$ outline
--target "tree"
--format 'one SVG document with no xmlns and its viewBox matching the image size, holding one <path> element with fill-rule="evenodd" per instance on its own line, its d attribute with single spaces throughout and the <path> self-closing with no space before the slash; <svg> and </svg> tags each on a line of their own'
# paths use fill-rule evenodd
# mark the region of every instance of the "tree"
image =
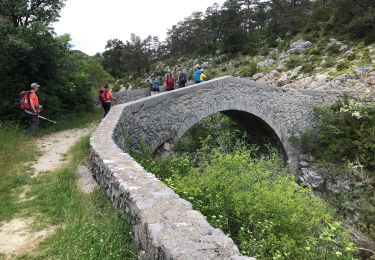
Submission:
<svg viewBox="0 0 375 260">
<path fill-rule="evenodd" d="M 1 0 L 0 5 L 1 14 L 0 27 L 0 87 L 5 98 L 0 104 L 0 120 L 12 120 L 20 119 L 18 92 L 29 88 L 31 82 L 38 82 L 42 87 L 39 96 L 41 103 L 45 105 L 45 113 L 53 117 L 88 108 L 91 104 L 90 95 L 92 87 L 84 74 L 75 54 L 70 50 L 69 35 L 54 37 L 53 28 L 49 27 L 51 22 L 55 21 L 58 17 L 64 1 L 48 0 L 29 1 L 23 0 Z"/>
<path fill-rule="evenodd" d="M 114 77 L 118 77 L 117 78 L 121 77 L 124 73 L 124 67 L 122 57 L 123 50 L 125 46 L 123 42 L 120 40 L 116 39 L 112 39 L 107 41 L 107 43 L 105 47 L 106 51 L 103 53 L 102 58 L 102 64 L 106 71 Z"/>
<path fill-rule="evenodd" d="M 15 27 L 25 26 L 29 26 L 35 22 L 41 23 L 45 26 L 47 26 L 51 23 L 57 21 L 58 16 L 60 11 L 64 5 L 65 0 L 1 0 L 0 5 L 0 15 L 6 18 L 10 19 Z"/>
</svg>

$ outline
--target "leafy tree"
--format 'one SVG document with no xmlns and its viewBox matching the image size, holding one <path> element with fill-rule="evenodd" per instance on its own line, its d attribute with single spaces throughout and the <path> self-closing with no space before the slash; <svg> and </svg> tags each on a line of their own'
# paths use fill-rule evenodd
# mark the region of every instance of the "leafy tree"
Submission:
<svg viewBox="0 0 375 260">
<path fill-rule="evenodd" d="M 123 75 L 124 69 L 124 63 L 122 59 L 122 53 L 125 45 L 124 44 L 121 40 L 115 39 L 111 39 L 113 40 L 108 40 L 106 45 L 105 47 L 106 51 L 102 54 L 102 62 L 103 66 L 109 74 L 110 74 L 115 77 L 120 77 Z"/>
<path fill-rule="evenodd" d="M 29 88 L 31 82 L 38 82 L 42 87 L 38 95 L 45 108 L 45 115 L 56 117 L 63 114 L 84 109 L 90 106 L 90 91 L 92 87 L 84 72 L 84 66 L 80 62 L 80 58 L 71 50 L 69 34 L 55 38 L 53 30 L 49 25 L 59 17 L 59 13 L 63 5 L 64 1 L 51 0 L 47 1 L 3 0 L 0 4 L 1 15 L 0 26 L 0 79 L 0 87 L 5 98 L 0 104 L 1 120 L 15 120 L 20 119 L 18 92 Z"/>
<path fill-rule="evenodd" d="M 60 11 L 64 5 L 65 0 L 2 0 L 0 3 L 0 15 L 11 20 L 14 27 L 29 26 L 36 22 L 41 23 L 45 26 L 47 26 L 51 23 L 57 21 L 58 16 Z"/>
</svg>

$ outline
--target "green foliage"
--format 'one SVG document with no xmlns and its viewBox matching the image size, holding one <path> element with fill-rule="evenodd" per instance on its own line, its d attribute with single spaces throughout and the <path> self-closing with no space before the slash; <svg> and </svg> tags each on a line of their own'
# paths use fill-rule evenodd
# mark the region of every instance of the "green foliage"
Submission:
<svg viewBox="0 0 375 260">
<path fill-rule="evenodd" d="M 365 103 L 355 102 L 344 96 L 343 98 L 330 106 L 325 106 L 317 107 L 315 111 L 319 132 L 318 139 L 320 148 L 313 153 L 317 156 L 330 162 L 341 163 L 345 163 L 346 161 L 357 162 L 368 170 L 375 170 L 375 143 L 372 141 L 375 140 L 375 106 L 370 103 Z"/>
<path fill-rule="evenodd" d="M 248 42 L 247 35 L 243 32 L 234 32 L 232 33 L 226 37 L 225 42 L 224 40 L 223 51 L 226 53 L 244 53 L 248 52 L 249 43 Z"/>
<path fill-rule="evenodd" d="M 243 77 L 250 77 L 257 73 L 257 64 L 254 62 L 249 62 L 251 63 L 245 66 L 246 67 L 241 67 L 240 71 L 239 69 L 239 74 Z"/>
<path fill-rule="evenodd" d="M 86 79 L 86 81 L 95 92 L 94 94 L 97 94 L 97 87 L 105 82 L 111 82 L 114 80 L 112 76 L 106 72 L 100 64 L 100 62 L 95 58 L 87 55 L 78 51 L 74 51 L 72 54 L 73 59 L 76 60 L 77 65 L 80 69 L 75 73 L 79 73 L 79 76 Z"/>
<path fill-rule="evenodd" d="M 202 55 L 222 53 L 229 54 L 257 54 L 268 55 L 269 48 L 276 47 L 279 52 L 284 51 L 292 40 L 298 35 L 313 42 L 321 41 L 321 39 L 334 37 L 338 39 L 363 40 L 368 44 L 374 41 L 375 37 L 374 16 L 375 5 L 373 0 L 324 0 L 274 1 L 226 0 L 222 6 L 215 4 L 207 8 L 206 12 L 194 12 L 170 28 L 167 33 L 167 39 L 163 42 L 159 42 L 157 38 L 149 36 L 144 40 L 139 39 L 128 44 L 121 43 L 116 39 L 119 48 L 115 48 L 115 44 L 110 44 L 109 48 L 103 55 L 103 65 L 114 77 L 122 77 L 128 73 L 147 73 L 151 63 L 155 61 L 173 58 L 177 60 L 183 55 Z M 332 44 L 327 47 L 321 44 L 318 48 L 312 49 L 310 54 L 321 55 L 321 51 L 327 51 L 331 55 L 338 55 L 340 47 L 336 44 Z M 243 72 L 241 74 L 247 75 L 249 73 Z"/>
<path fill-rule="evenodd" d="M 30 162 L 34 160 L 36 156 L 35 151 L 35 144 L 30 138 L 20 127 L 10 123 L 0 123 L 0 209 L 0 221 L 10 220 L 19 209 L 19 204 L 14 203 L 20 191 L 21 186 L 29 183 L 28 175 L 30 174 L 24 165 L 26 162 Z"/>
<path fill-rule="evenodd" d="M 335 60 L 332 56 L 328 56 L 328 58 L 327 56 L 323 65 L 324 68 L 330 68 L 334 66 L 335 64 Z"/>
<path fill-rule="evenodd" d="M 193 163 L 185 156 L 179 158 L 174 156 L 170 159 L 151 159 L 143 160 L 142 165 L 149 171 L 154 173 L 176 191 L 179 195 L 192 202 L 195 209 L 203 213 L 214 227 L 220 228 L 235 240 L 244 254 L 254 256 L 260 259 L 274 258 L 282 258 L 297 259 L 326 257 L 332 259 L 351 256 L 355 250 L 342 224 L 333 220 L 331 213 L 322 202 L 311 196 L 310 191 L 297 185 L 292 177 L 287 177 L 287 173 L 279 156 L 273 155 L 267 158 L 262 157 L 255 161 L 247 150 L 238 151 L 228 154 L 221 153 L 216 150 L 212 159 L 203 161 L 200 168 L 187 170 Z M 162 169 L 155 164 L 160 165 L 160 161 L 169 166 Z"/>
<path fill-rule="evenodd" d="M 322 258 L 331 259 L 351 259 L 356 250 L 347 233 L 342 223 L 334 220 L 332 211 L 321 201 L 311 195 L 311 190 L 298 186 L 293 177 L 289 175 L 280 157 L 274 152 L 266 156 L 259 156 L 255 159 L 256 148 L 245 143 L 246 139 L 237 137 L 239 133 L 231 128 L 225 130 L 225 125 L 232 125 L 225 117 L 217 116 L 213 118 L 209 118 L 194 130 L 185 135 L 175 147 L 176 154 L 166 158 L 154 157 L 151 150 L 143 148 L 143 153 L 132 153 L 133 157 L 142 164 L 145 169 L 153 173 L 182 197 L 192 202 L 194 209 L 198 210 L 204 214 L 211 225 L 222 230 L 234 239 L 242 253 L 262 259 L 318 259 Z M 193 150 L 188 146 L 192 142 Z M 215 122 L 220 124 L 215 126 Z"/>
<path fill-rule="evenodd" d="M 64 5 L 65 0 L 22 0 L 24 1 L 16 0 L 2 0 L 0 4 L 0 13 L 3 17 L 12 21 L 14 27 L 25 27 L 30 26 L 36 24 L 40 24 L 43 26 L 47 26 L 51 23 L 56 21 L 59 16 L 60 11 Z"/>
<path fill-rule="evenodd" d="M 303 64 L 301 70 L 301 71 L 305 73 L 309 73 L 313 71 L 314 69 L 314 64 L 310 62 L 307 62 Z"/>
<path fill-rule="evenodd" d="M 312 55 L 321 55 L 322 52 L 321 49 L 317 48 L 310 48 L 308 51 L 309 54 Z"/>
<path fill-rule="evenodd" d="M 340 45 L 336 44 L 330 44 L 326 49 L 327 53 L 331 55 L 336 55 L 340 53 Z"/>
<path fill-rule="evenodd" d="M 302 60 L 299 56 L 293 55 L 289 55 L 288 59 L 285 61 L 285 65 L 287 68 L 288 69 L 292 69 L 297 67 L 301 65 L 303 61 Z"/>
<path fill-rule="evenodd" d="M 67 222 L 65 228 L 58 231 L 41 244 L 40 252 L 36 253 L 38 259 L 99 259 L 137 259 L 137 250 L 133 243 L 131 236 L 131 229 L 124 219 L 125 216 L 115 215 L 106 195 L 103 191 L 96 190 L 86 198 L 81 198 L 81 202 L 68 206 L 78 206 L 79 210 L 70 216 L 65 212 Z M 35 256 L 30 256 L 31 259 L 35 259 Z"/>
<path fill-rule="evenodd" d="M 22 116 L 19 110 L 19 102 L 18 93 L 22 90 L 27 90 L 32 82 L 38 82 L 41 86 L 38 95 L 40 102 L 44 108 L 44 115 L 56 118 L 63 114 L 80 111 L 92 108 L 90 97 L 91 90 L 90 81 L 88 74 L 84 72 L 87 67 L 82 61 L 81 57 L 74 52 L 70 51 L 70 38 L 67 34 L 56 38 L 48 27 L 44 23 L 50 20 L 37 22 L 25 25 L 16 25 L 7 19 L 0 22 L 0 79 L 0 87 L 4 96 L 6 97 L 0 105 L 0 109 L 1 113 L 0 120 L 20 120 Z M 47 1 L 37 1 L 37 4 L 42 4 Z M 21 1 L 16 1 L 15 4 L 21 3 Z M 49 1 L 49 3 L 57 2 L 59 1 Z M 34 18 L 31 14 L 30 19 Z M 52 12 L 58 11 L 58 8 Z M 51 8 L 55 8 L 54 4 Z"/>
<path fill-rule="evenodd" d="M 340 71 L 346 69 L 348 69 L 350 67 L 350 63 L 349 62 L 344 60 L 344 61 L 339 62 L 336 66 L 337 70 Z"/>
</svg>

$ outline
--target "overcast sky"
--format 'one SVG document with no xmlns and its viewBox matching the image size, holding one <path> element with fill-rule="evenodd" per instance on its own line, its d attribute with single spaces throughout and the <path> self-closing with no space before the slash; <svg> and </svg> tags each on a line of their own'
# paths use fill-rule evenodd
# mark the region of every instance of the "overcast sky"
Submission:
<svg viewBox="0 0 375 260">
<path fill-rule="evenodd" d="M 53 25 L 57 34 L 60 35 L 66 33 L 70 34 L 72 38 L 73 49 L 77 49 L 82 51 L 89 55 L 93 55 L 98 52 L 103 52 L 106 44 L 107 40 L 116 38 L 125 42 L 129 39 L 132 32 L 144 39 L 149 35 L 158 36 L 161 42 L 166 38 L 166 32 L 175 24 L 191 14 L 195 11 L 200 11 L 204 12 L 207 8 L 216 2 L 222 5 L 225 0 L 162 0 L 164 1 L 151 0 L 67 0 L 66 4 L 61 13 L 61 17 L 59 21 Z"/>
</svg>

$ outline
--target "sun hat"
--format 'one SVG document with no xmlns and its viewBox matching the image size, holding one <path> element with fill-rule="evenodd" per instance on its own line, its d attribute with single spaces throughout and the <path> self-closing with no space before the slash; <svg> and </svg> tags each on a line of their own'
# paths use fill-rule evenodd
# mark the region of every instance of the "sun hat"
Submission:
<svg viewBox="0 0 375 260">
<path fill-rule="evenodd" d="M 30 85 L 31 89 L 39 88 L 40 86 L 40 85 L 36 83 L 33 83 Z"/>
</svg>

